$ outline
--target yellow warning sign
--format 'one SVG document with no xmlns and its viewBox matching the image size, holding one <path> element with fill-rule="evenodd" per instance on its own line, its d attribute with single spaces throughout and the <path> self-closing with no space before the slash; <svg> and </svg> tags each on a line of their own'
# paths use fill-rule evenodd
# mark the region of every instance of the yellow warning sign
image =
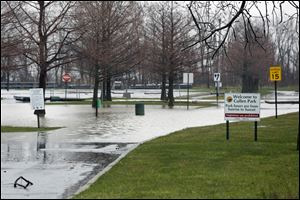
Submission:
<svg viewBox="0 0 300 200">
<path fill-rule="evenodd" d="M 281 73 L 281 66 L 273 66 L 271 67 L 270 68 L 270 80 L 273 81 L 281 81 L 281 76 L 282 78 Z"/>
</svg>

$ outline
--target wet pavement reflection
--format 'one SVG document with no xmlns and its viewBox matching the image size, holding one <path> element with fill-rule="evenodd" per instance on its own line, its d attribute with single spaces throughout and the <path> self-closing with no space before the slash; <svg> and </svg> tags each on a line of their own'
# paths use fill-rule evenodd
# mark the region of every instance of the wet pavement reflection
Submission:
<svg viewBox="0 0 300 200">
<path fill-rule="evenodd" d="M 35 133 L 31 132 L 29 133 L 13 133 L 1 134 L 1 198 L 66 198 L 75 193 L 79 188 L 85 184 L 98 173 L 115 160 L 123 153 L 134 147 L 137 144 L 123 143 L 71 143 L 63 141 L 53 141 L 49 140 L 49 135 L 51 139 L 51 133 L 39 132 Z M 28 187 L 26 190 L 21 188 L 14 188 L 13 183 L 20 175 L 33 182 L 33 186 Z"/>
</svg>

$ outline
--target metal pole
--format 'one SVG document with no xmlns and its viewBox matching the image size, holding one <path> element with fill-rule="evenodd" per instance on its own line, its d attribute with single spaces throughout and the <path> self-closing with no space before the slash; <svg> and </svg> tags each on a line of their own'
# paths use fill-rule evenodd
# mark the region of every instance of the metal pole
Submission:
<svg viewBox="0 0 300 200">
<path fill-rule="evenodd" d="M 216 101 L 218 105 L 218 101 L 217 90 L 217 85 L 216 87 L 217 82 L 215 80 L 215 85 L 216 97 Z"/>
<path fill-rule="evenodd" d="M 38 128 L 40 128 L 40 124 L 39 115 L 38 113 L 37 116 Z"/>
<path fill-rule="evenodd" d="M 257 121 L 255 121 L 254 124 L 254 140 L 257 141 Z"/>
<path fill-rule="evenodd" d="M 217 83 L 217 105 L 218 107 L 218 103 L 219 91 L 219 80 Z"/>
<path fill-rule="evenodd" d="M 187 111 L 189 108 L 189 73 L 186 75 L 188 75 L 187 86 Z"/>
<path fill-rule="evenodd" d="M 97 101 L 96 103 L 96 117 L 98 117 L 98 104 L 97 106 L 98 102 Z M 98 99 L 96 100 L 98 101 Z"/>
<path fill-rule="evenodd" d="M 67 82 L 65 82 L 65 100 L 67 97 Z"/>
<path fill-rule="evenodd" d="M 297 151 L 299 151 L 299 121 L 298 123 L 298 130 L 297 143 Z"/>
<path fill-rule="evenodd" d="M 101 101 L 103 105 L 104 93 L 104 88 L 105 90 L 104 85 L 104 81 L 102 81 L 102 85 L 101 89 L 102 87 L 101 92 Z"/>
<path fill-rule="evenodd" d="M 275 114 L 277 120 L 277 81 L 275 81 Z"/>
<path fill-rule="evenodd" d="M 78 96 L 80 100 L 80 79 L 79 81 L 79 87 L 78 85 L 79 91 Z"/>
<path fill-rule="evenodd" d="M 219 97 L 218 92 L 218 81 L 215 81 L 215 84 L 217 84 L 217 86 L 215 86 L 216 90 L 216 97 L 217 107 L 218 105 L 218 95 Z"/>
<path fill-rule="evenodd" d="M 229 140 L 229 120 L 226 120 L 226 139 Z"/>
</svg>

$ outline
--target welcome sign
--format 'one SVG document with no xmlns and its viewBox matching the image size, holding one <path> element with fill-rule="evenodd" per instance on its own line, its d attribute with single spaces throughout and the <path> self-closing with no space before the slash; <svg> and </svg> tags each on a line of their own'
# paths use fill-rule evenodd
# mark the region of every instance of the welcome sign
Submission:
<svg viewBox="0 0 300 200">
<path fill-rule="evenodd" d="M 258 93 L 225 93 L 224 100 L 224 115 L 225 113 L 224 119 L 227 120 L 239 120 L 256 121 L 260 121 L 260 94 Z"/>
</svg>

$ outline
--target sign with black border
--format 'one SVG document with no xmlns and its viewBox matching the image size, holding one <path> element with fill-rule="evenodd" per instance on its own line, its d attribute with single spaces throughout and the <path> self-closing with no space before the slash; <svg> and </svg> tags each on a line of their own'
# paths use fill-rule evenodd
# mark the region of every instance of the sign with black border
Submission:
<svg viewBox="0 0 300 200">
<path fill-rule="evenodd" d="M 260 121 L 260 94 L 258 93 L 225 93 L 224 98 L 224 119 L 227 120 L 237 120 L 256 121 Z"/>
</svg>

